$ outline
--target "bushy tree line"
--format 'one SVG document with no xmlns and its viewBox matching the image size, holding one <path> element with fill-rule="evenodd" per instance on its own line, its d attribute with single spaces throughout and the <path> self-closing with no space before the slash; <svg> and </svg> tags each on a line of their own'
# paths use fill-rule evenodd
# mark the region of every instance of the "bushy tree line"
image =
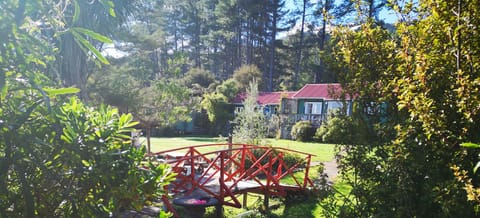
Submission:
<svg viewBox="0 0 480 218">
<path fill-rule="evenodd" d="M 107 59 L 113 66 L 99 69 L 92 65 L 87 68 L 82 66 L 83 73 L 77 87 L 83 88 L 82 93 L 85 98 L 95 102 L 105 102 L 120 108 L 122 112 L 132 112 L 141 123 L 146 132 L 151 132 L 153 128 L 164 127 L 167 122 L 151 109 L 151 96 L 165 95 L 157 84 L 188 88 L 189 98 L 168 102 L 172 105 L 186 109 L 170 114 L 181 122 L 188 121 L 188 114 L 194 114 L 205 121 L 205 116 L 196 103 L 200 101 L 199 97 L 206 99 L 202 105 L 204 110 L 210 111 L 217 110 L 218 117 L 207 111 L 211 122 L 202 128 L 216 134 L 223 130 L 228 116 L 219 112 L 221 108 L 229 110 L 227 104 L 232 98 L 228 96 L 222 97 L 216 87 L 231 79 L 235 80 L 240 91 L 244 91 L 252 75 L 256 76 L 260 91 L 296 90 L 306 83 L 333 82 L 337 79 L 333 72 L 332 58 L 327 55 L 331 50 L 329 26 L 350 23 L 363 23 L 367 17 L 383 24 L 382 20 L 377 16 L 380 10 L 389 8 L 385 0 L 365 1 L 352 2 L 348 0 L 340 1 L 323 0 L 317 1 L 304 0 L 292 7 L 288 7 L 284 0 L 262 2 L 258 1 L 223 1 L 205 0 L 197 1 L 185 0 L 179 1 L 168 0 L 164 1 L 139 1 L 113 2 L 119 6 L 127 5 L 128 16 L 122 16 L 126 22 L 108 28 L 116 31 L 95 30 L 110 33 L 116 47 L 124 57 Z M 361 8 L 365 15 L 361 19 L 355 20 L 353 8 Z M 286 35 L 287 30 L 301 21 L 301 28 L 296 27 Z M 166 111 L 170 108 L 162 108 L 165 104 L 157 104 L 158 111 Z M 93 43 L 99 50 L 104 48 L 103 43 Z M 175 124 L 170 123 L 170 128 L 175 129 Z M 114 10 L 119 14 L 126 10 Z M 98 28 L 97 24 L 91 27 Z"/>
<path fill-rule="evenodd" d="M 182 0 L 146 1 L 130 1 L 129 14 L 120 29 L 117 28 L 114 37 L 116 47 L 130 55 L 121 62 L 129 60 L 135 63 L 136 73 L 150 79 L 181 77 L 194 68 L 203 70 L 221 82 L 231 78 L 236 70 L 245 65 L 256 65 L 260 71 L 262 80 L 258 82 L 260 90 L 273 91 L 282 89 L 295 91 L 306 83 L 331 82 L 336 80 L 335 76 L 331 73 L 328 57 L 318 54 L 330 53 L 331 47 L 328 42 L 330 38 L 329 26 L 351 23 L 361 23 L 368 17 L 374 19 L 379 23 L 384 23 L 378 15 L 380 11 L 389 8 L 385 0 L 359 1 L 353 2 L 349 0 L 335 1 L 329 0 L 315 1 L 307 0 L 299 1 L 294 4 L 287 4 L 285 0 L 261 1 L 250 1 Z M 362 19 L 355 20 L 354 8 L 361 8 L 364 14 Z M 87 79 L 91 72 L 86 69 L 82 80 Z M 123 1 L 115 2 L 115 5 L 123 6 Z"/>
</svg>

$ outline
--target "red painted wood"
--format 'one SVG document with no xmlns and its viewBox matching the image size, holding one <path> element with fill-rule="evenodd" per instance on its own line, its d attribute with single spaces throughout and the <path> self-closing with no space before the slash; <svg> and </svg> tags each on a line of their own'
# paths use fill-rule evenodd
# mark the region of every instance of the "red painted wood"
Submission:
<svg viewBox="0 0 480 218">
<path fill-rule="evenodd" d="M 297 151 L 278 147 L 260 146 L 241 144 L 207 144 L 202 145 L 183 147 L 155 153 L 148 154 L 147 156 L 152 157 L 161 155 L 166 157 L 165 162 L 169 164 L 177 175 L 176 181 L 172 182 L 167 191 L 173 193 L 178 193 L 183 192 L 186 196 L 199 189 L 202 190 L 209 195 L 218 199 L 221 205 L 230 206 L 240 208 L 242 206 L 236 195 L 246 192 L 253 191 L 271 196 L 286 196 L 286 190 L 303 190 L 314 185 L 308 177 L 312 154 Z M 285 152 L 293 153 L 304 156 L 307 161 L 304 170 L 304 177 L 300 180 L 294 176 L 294 173 L 300 169 L 300 164 L 295 164 L 289 167 L 284 161 Z M 257 188 L 250 190 L 241 190 L 237 188 L 243 181 L 249 181 L 255 183 Z M 297 183 L 295 187 L 282 185 L 279 180 L 289 176 Z M 218 184 L 219 188 L 218 193 L 208 189 L 209 182 L 218 178 Z M 201 153 L 198 149 L 204 147 L 218 147 L 218 151 Z M 258 159 L 253 152 L 254 149 L 262 149 L 264 152 Z M 169 210 L 174 210 L 165 195 L 162 198 Z M 208 167 L 203 168 L 203 172 L 196 172 L 202 164 Z M 191 168 L 191 174 L 186 174 L 184 168 Z M 261 181 L 257 176 L 261 175 L 265 177 L 265 181 Z M 175 152 L 176 157 L 169 157 L 168 154 Z M 252 164 L 247 168 L 245 165 L 248 160 Z M 225 145 L 231 147 L 231 149 L 224 149 Z M 177 155 L 183 151 L 185 155 Z M 275 169 L 273 165 L 277 165 Z"/>
</svg>

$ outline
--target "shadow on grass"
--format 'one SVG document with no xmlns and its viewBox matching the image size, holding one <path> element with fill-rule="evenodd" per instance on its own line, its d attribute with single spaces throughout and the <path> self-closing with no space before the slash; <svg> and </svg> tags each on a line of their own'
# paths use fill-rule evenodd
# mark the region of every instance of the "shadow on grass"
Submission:
<svg viewBox="0 0 480 218">
<path fill-rule="evenodd" d="M 283 215 L 277 217 L 294 217 L 311 218 L 315 218 L 314 212 L 318 206 L 318 205 L 320 201 L 318 198 L 311 197 L 309 197 L 304 200 L 295 202 L 296 203 L 289 203 L 285 205 L 285 208 L 283 212 Z"/>
</svg>

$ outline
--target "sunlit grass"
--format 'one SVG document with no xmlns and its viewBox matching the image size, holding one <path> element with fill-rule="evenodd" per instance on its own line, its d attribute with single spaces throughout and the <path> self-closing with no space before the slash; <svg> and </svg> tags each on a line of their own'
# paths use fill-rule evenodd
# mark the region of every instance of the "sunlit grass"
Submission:
<svg viewBox="0 0 480 218">
<path fill-rule="evenodd" d="M 279 181 L 283 184 L 290 185 L 297 185 L 296 181 L 295 183 L 295 179 L 301 184 L 303 184 L 304 175 L 305 175 L 304 171 L 301 171 L 293 173 L 293 176 L 296 178 L 294 179 L 291 175 L 287 175 Z M 318 166 L 313 166 L 315 167 L 310 167 L 309 173 L 309 177 L 312 181 L 317 178 L 319 177 L 319 173 L 320 167 Z"/>
<path fill-rule="evenodd" d="M 320 162 L 329 161 L 334 158 L 334 151 L 335 145 L 331 144 L 326 144 L 310 142 L 301 142 L 283 139 L 267 139 L 267 144 L 277 147 L 281 147 L 299 151 L 316 155 L 316 156 L 312 157 L 312 161 Z"/>
<path fill-rule="evenodd" d="M 152 137 L 151 140 L 151 146 L 152 152 L 156 152 L 177 148 L 189 146 L 205 144 L 222 143 L 227 143 L 224 139 L 216 137 L 174 137 L 170 138 L 162 137 Z M 139 139 L 144 143 L 142 144 L 146 145 L 146 138 L 143 137 Z"/>
<path fill-rule="evenodd" d="M 276 147 L 280 147 L 308 153 L 315 155 L 313 156 L 311 161 L 316 162 L 322 162 L 332 160 L 334 157 L 334 144 L 325 144 L 309 142 L 299 142 L 290 140 L 282 139 L 266 139 L 264 144 Z M 151 148 L 152 152 L 158 152 L 182 147 L 205 144 L 222 143 L 226 143 L 226 138 L 218 137 L 183 137 L 165 138 L 151 137 Z M 206 147 L 198 149 L 203 152 L 213 151 L 219 147 Z M 139 139 L 146 145 L 146 139 L 144 138 Z"/>
</svg>

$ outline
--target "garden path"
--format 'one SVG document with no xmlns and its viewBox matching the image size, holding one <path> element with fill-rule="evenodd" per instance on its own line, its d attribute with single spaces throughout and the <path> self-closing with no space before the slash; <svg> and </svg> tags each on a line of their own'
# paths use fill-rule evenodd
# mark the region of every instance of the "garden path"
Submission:
<svg viewBox="0 0 480 218">
<path fill-rule="evenodd" d="M 336 160 L 335 158 L 331 160 L 324 162 L 313 162 L 312 161 L 311 166 L 317 166 L 321 164 L 323 164 L 324 168 L 324 174 L 328 175 L 327 176 L 327 181 L 330 183 L 334 183 L 335 180 L 338 175 L 338 165 Z"/>
<path fill-rule="evenodd" d="M 338 165 L 336 160 L 335 158 L 331 160 L 326 162 L 323 162 L 324 166 L 324 173 L 327 174 L 328 181 L 333 183 L 336 178 L 338 174 Z"/>
</svg>

